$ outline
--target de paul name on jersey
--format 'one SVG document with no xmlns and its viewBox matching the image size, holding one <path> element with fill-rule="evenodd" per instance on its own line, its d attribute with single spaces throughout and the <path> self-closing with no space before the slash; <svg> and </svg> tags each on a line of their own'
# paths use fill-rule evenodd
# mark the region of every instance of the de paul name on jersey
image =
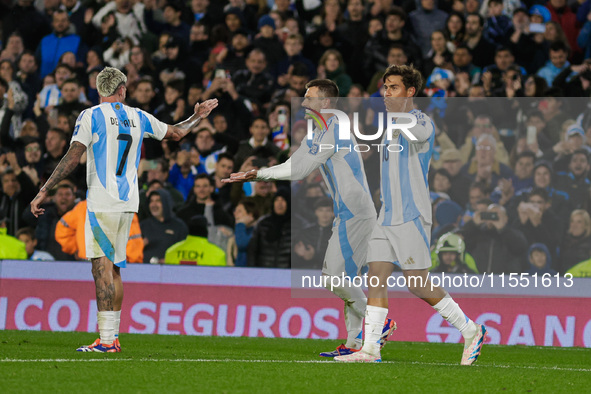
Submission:
<svg viewBox="0 0 591 394">
<path fill-rule="evenodd" d="M 136 127 L 136 126 L 133 119 L 130 120 L 124 119 L 122 121 L 124 127 Z M 110 117 L 111 126 L 112 125 L 118 126 L 119 125 L 119 121 L 118 118 L 114 117 Z"/>
</svg>

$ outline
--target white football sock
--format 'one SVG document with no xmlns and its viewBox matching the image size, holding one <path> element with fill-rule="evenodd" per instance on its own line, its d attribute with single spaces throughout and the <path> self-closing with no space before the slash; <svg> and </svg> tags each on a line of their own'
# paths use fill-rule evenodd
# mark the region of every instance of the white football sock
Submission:
<svg viewBox="0 0 591 394">
<path fill-rule="evenodd" d="M 432 307 L 439 312 L 441 316 L 460 331 L 465 339 L 470 339 L 474 337 L 477 332 L 475 323 L 465 315 L 457 303 L 448 294 L 440 301 L 436 305 Z"/>
<path fill-rule="evenodd" d="M 120 321 L 121 311 L 115 311 L 115 329 L 114 338 L 117 339 L 119 335 Z"/>
<path fill-rule="evenodd" d="M 345 304 L 344 311 L 345 322 L 348 335 L 347 341 L 345 345 L 350 348 L 357 349 L 361 348 L 362 342 L 363 319 L 365 315 L 365 309 L 367 305 L 367 299 L 361 288 L 350 285 L 343 287 L 337 287 L 333 288 L 333 293 L 343 300 Z"/>
<path fill-rule="evenodd" d="M 101 343 L 108 345 L 112 344 L 114 340 L 115 336 L 116 326 L 115 318 L 117 312 L 111 311 L 98 311 L 97 314 L 97 321 L 100 334 Z"/>
<path fill-rule="evenodd" d="M 387 308 L 378 307 L 370 305 L 367 305 L 366 309 L 365 324 L 365 339 L 362 350 L 366 353 L 376 356 L 380 356 L 380 344 L 379 342 L 387 316 L 388 310 Z"/>
</svg>

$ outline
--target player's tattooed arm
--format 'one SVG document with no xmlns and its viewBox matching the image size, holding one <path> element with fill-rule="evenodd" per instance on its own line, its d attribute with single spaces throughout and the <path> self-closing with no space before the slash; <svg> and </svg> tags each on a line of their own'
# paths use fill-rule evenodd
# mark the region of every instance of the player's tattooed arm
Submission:
<svg viewBox="0 0 591 394">
<path fill-rule="evenodd" d="M 79 163 L 81 157 L 86 150 L 86 146 L 79 142 L 74 141 L 70 146 L 66 154 L 62 159 L 45 184 L 41 188 L 39 192 L 31 203 L 31 212 L 37 217 L 39 215 L 44 213 L 44 209 L 40 208 L 40 206 L 47 196 L 48 191 L 50 190 L 73 171 Z"/>
<path fill-rule="evenodd" d="M 218 106 L 218 99 L 211 99 L 199 104 L 198 102 L 195 106 L 193 115 L 187 119 L 174 125 L 169 125 L 165 138 L 169 138 L 178 141 L 181 139 L 204 118 L 208 116 L 210 112 Z"/>
<path fill-rule="evenodd" d="M 86 146 L 79 142 L 74 141 L 71 145 L 66 154 L 62 159 L 50 177 L 41 189 L 46 191 L 51 189 L 70 174 L 78 165 L 83 154 L 86 150 Z"/>
<path fill-rule="evenodd" d="M 192 128 L 198 124 L 202 119 L 203 118 L 196 113 L 195 112 L 192 116 L 185 120 L 176 124 L 175 127 L 185 130 L 188 130 Z"/>
</svg>

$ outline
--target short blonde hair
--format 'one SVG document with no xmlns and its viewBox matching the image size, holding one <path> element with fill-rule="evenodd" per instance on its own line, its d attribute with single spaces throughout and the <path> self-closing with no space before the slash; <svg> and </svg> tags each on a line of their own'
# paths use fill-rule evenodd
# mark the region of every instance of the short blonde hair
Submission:
<svg viewBox="0 0 591 394">
<path fill-rule="evenodd" d="M 96 76 L 96 84 L 98 92 L 101 97 L 109 97 L 115 94 L 117 89 L 122 85 L 126 84 L 127 80 L 127 76 L 119 70 L 115 68 L 111 67 L 106 67 Z"/>
<path fill-rule="evenodd" d="M 591 218 L 589 214 L 586 210 L 581 209 L 577 209 L 571 212 L 570 219 L 571 220 L 576 216 L 581 216 L 584 222 L 585 228 L 585 236 L 587 236 L 591 235 Z"/>
</svg>

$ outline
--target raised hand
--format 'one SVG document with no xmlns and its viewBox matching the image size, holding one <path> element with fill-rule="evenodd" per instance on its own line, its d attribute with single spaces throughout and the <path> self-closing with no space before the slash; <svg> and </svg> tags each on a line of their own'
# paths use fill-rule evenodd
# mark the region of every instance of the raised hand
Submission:
<svg viewBox="0 0 591 394">
<path fill-rule="evenodd" d="M 216 108 L 218 105 L 218 100 L 216 99 L 209 99 L 200 104 L 199 103 L 195 104 L 194 112 L 198 114 L 200 117 L 204 118 L 208 116 L 212 110 Z"/>
</svg>

